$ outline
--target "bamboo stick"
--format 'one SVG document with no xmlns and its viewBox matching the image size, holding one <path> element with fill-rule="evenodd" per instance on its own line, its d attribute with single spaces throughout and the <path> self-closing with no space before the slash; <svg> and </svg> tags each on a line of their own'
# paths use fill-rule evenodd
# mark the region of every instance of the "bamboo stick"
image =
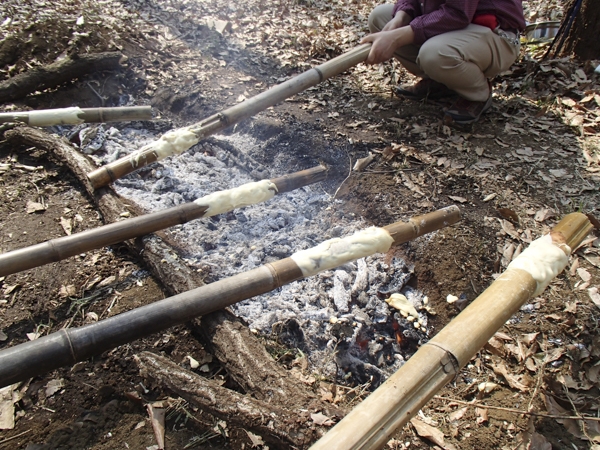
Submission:
<svg viewBox="0 0 600 450">
<path fill-rule="evenodd" d="M 0 255 L 0 276 L 4 276 L 50 263 L 55 262 L 95 249 L 110 245 L 184 223 L 210 214 L 208 204 L 203 204 L 200 199 L 193 202 L 176 206 L 165 210 L 117 222 L 97 228 L 51 240 L 21 249 L 8 252 Z M 275 187 L 278 193 L 284 193 L 325 179 L 327 175 L 327 169 L 323 166 L 319 166 L 269 180 Z M 224 208 L 228 211 L 234 208 Z"/>
<path fill-rule="evenodd" d="M 136 170 L 170 155 L 182 153 L 203 139 L 243 120 L 300 92 L 344 71 L 365 60 L 370 50 L 370 44 L 363 44 L 337 57 L 251 98 L 193 125 L 166 133 L 158 140 L 118 160 L 104 166 L 88 174 L 92 186 L 96 189 L 105 186 L 118 179 Z"/>
<path fill-rule="evenodd" d="M 393 433 L 406 424 L 437 391 L 458 375 L 459 371 L 485 344 L 504 323 L 534 294 L 538 294 L 545 286 L 538 281 L 526 270 L 509 266 L 505 272 L 485 291 L 428 343 L 422 346 L 399 370 L 316 443 L 312 446 L 310 450 L 324 450 L 334 448 L 339 450 L 382 449 Z M 592 228 L 586 216 L 578 212 L 567 216 L 556 226 L 550 235 L 552 240 L 551 246 L 568 256 L 572 248 L 576 248 Z"/>
<path fill-rule="evenodd" d="M 0 351 L 0 387 L 67 365 L 73 364 L 104 351 L 151 334 L 249 298 L 268 292 L 291 282 L 305 277 L 304 268 L 295 262 L 294 258 L 300 251 L 288 258 L 269 263 L 254 269 L 112 317 L 83 327 L 72 329 L 63 329 L 53 334 Z M 412 219 L 409 224 L 396 223 L 380 229 L 388 233 L 389 245 L 402 243 L 433 229 L 437 229 L 456 223 L 460 218 L 460 212 L 456 205 Z M 338 265 L 344 264 L 358 257 L 348 251 L 348 242 L 342 242 L 342 254 L 338 259 Z M 340 242 L 344 240 L 332 240 L 327 242 Z"/>
<path fill-rule="evenodd" d="M 134 106 L 132 107 L 117 107 L 83 108 L 75 107 L 55 109 L 15 112 L 0 113 L 0 123 L 16 122 L 39 127 L 57 125 L 75 125 L 83 123 L 125 121 L 138 120 L 152 120 L 151 106 Z"/>
</svg>

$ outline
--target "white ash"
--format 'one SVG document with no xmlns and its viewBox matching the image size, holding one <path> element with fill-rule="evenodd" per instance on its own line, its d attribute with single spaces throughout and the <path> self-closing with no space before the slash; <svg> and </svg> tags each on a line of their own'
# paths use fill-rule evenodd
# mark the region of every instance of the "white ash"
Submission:
<svg viewBox="0 0 600 450">
<path fill-rule="evenodd" d="M 384 299 L 393 293 L 402 292 L 417 309 L 423 326 L 427 328 L 427 318 L 423 311 L 423 295 L 405 285 L 412 273 L 403 260 L 394 257 L 389 264 L 384 264 L 384 255 L 376 254 L 288 285 L 269 293 L 233 305 L 235 313 L 245 319 L 251 328 L 267 335 L 275 331 L 283 343 L 300 349 L 308 355 L 312 369 L 326 376 L 352 376 L 354 381 L 379 383 L 396 370 L 426 337 L 396 311 L 391 311 Z M 368 226 L 366 222 L 335 212 L 340 201 L 334 200 L 319 183 L 276 196 L 267 202 L 174 227 L 169 232 L 184 250 L 184 257 L 189 264 L 210 273 L 213 281 L 253 269 L 265 263 L 287 257 L 296 251 L 312 247 L 327 239 L 347 236 Z M 259 159 L 261 147 L 251 136 L 234 134 L 202 142 L 180 156 L 167 158 L 161 162 L 116 182 L 115 187 L 119 194 L 134 201 L 149 212 L 192 201 L 213 192 L 232 188 L 255 180 L 257 168 L 247 169 L 235 163 L 240 161 L 227 148 L 235 147 L 235 154 Z M 99 164 L 105 164 L 126 155 L 156 139 L 150 132 L 131 128 L 121 131 L 111 128 L 106 132 L 95 134 L 104 137 L 103 153 L 95 153 Z M 289 168 L 276 164 L 267 171 L 272 178 L 292 172 Z"/>
</svg>

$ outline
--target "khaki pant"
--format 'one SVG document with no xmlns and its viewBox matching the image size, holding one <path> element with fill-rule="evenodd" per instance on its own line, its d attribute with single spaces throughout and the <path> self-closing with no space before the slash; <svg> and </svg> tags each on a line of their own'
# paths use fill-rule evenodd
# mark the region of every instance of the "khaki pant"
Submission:
<svg viewBox="0 0 600 450">
<path fill-rule="evenodd" d="M 394 55 L 408 71 L 419 77 L 432 79 L 445 85 L 469 101 L 487 101 L 490 93 L 487 79 L 509 69 L 519 55 L 520 45 L 500 36 L 489 28 L 471 23 L 464 29 L 445 33 L 428 39 L 423 45 L 419 46 L 413 44 L 399 48 Z M 372 33 L 379 32 L 392 18 L 393 4 L 384 4 L 376 7 L 369 16 L 369 27 Z M 513 33 L 505 32 L 510 37 L 516 37 Z"/>
</svg>

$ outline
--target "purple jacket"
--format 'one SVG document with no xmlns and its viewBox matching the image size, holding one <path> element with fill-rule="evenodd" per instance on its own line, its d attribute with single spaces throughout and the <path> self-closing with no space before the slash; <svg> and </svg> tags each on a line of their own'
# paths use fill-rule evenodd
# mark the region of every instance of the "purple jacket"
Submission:
<svg viewBox="0 0 600 450">
<path fill-rule="evenodd" d="M 394 16 L 399 9 L 406 12 L 414 18 L 410 23 L 415 35 L 414 43 L 421 46 L 425 41 L 434 36 L 447 32 L 462 29 L 471 23 L 475 16 L 486 14 L 495 15 L 502 30 L 524 30 L 525 24 L 521 0 L 397 0 L 394 9 Z"/>
</svg>

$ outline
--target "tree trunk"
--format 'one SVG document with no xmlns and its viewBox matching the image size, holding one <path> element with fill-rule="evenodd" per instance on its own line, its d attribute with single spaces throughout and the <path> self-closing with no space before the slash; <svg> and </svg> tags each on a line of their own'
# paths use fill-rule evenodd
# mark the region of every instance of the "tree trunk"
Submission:
<svg viewBox="0 0 600 450">
<path fill-rule="evenodd" d="M 557 49 L 560 57 L 573 55 L 583 60 L 600 59 L 600 3 L 596 0 L 571 0 L 567 13 L 580 2 L 580 5 L 569 29 L 568 27 L 571 20 L 571 14 L 566 14 L 561 26 L 567 34 L 561 49 L 560 44 L 564 36 L 559 36 L 557 43 L 559 46 Z"/>
</svg>

